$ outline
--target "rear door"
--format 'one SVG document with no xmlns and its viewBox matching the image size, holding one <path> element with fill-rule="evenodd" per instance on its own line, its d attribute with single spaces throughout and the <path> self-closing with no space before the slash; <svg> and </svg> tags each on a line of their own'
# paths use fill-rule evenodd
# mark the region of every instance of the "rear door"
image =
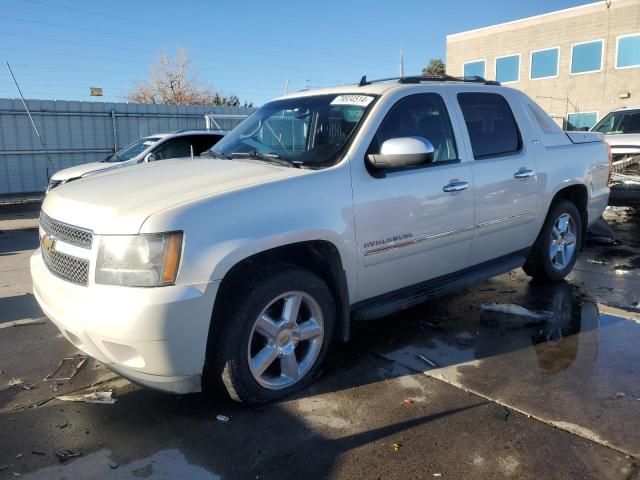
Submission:
<svg viewBox="0 0 640 480">
<path fill-rule="evenodd" d="M 466 129 L 467 142 L 473 157 L 472 170 L 475 204 L 475 234 L 471 254 L 471 264 L 477 264 L 515 252 L 531 246 L 537 235 L 536 229 L 538 177 L 535 158 L 538 151 L 538 139 L 533 137 L 526 117 L 518 104 L 511 107 L 505 95 L 493 91 L 464 91 L 457 93 L 456 98 Z"/>
<path fill-rule="evenodd" d="M 439 92 L 409 94 L 396 100 L 389 107 L 373 138 L 367 142 L 351 161 L 358 262 L 358 299 L 363 300 L 414 285 L 464 268 L 467 264 L 473 233 L 473 188 L 469 163 L 461 160 L 459 147 L 460 139 L 455 135 L 446 104 Z M 422 137 L 430 141 L 435 147 L 434 162 L 418 167 L 374 172 L 367 164 L 366 155 L 378 153 L 385 140 L 405 137 Z M 458 185 L 456 189 L 448 188 L 451 184 Z"/>
</svg>

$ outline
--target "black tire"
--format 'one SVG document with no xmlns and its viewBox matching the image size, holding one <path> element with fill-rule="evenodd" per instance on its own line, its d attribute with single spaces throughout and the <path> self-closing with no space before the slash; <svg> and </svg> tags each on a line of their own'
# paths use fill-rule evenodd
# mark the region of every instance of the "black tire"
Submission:
<svg viewBox="0 0 640 480">
<path fill-rule="evenodd" d="M 582 220 L 579 212 L 574 203 L 567 200 L 560 200 L 552 205 L 539 235 L 535 243 L 523 268 L 526 274 L 540 281 L 559 281 L 563 279 L 570 273 L 573 268 L 582 245 Z M 575 248 L 570 262 L 563 268 L 557 268 L 553 263 L 550 257 L 550 252 L 552 237 L 552 230 L 557 219 L 561 216 L 566 214 L 570 216 L 575 227 Z"/>
<path fill-rule="evenodd" d="M 316 378 L 320 366 L 331 343 L 336 316 L 335 302 L 325 282 L 317 275 L 301 268 L 285 264 L 281 264 L 258 272 L 231 298 L 222 310 L 225 312 L 224 319 L 216 319 L 223 324 L 207 355 L 216 357 L 208 359 L 208 364 L 214 366 L 219 378 L 210 378 L 209 382 L 221 383 L 233 400 L 249 404 L 260 404 L 280 399 L 302 389 Z M 284 388 L 270 389 L 258 383 L 250 370 L 248 354 L 254 323 L 263 311 L 272 300 L 285 293 L 298 290 L 314 298 L 322 312 L 323 326 L 322 342 L 318 355 L 311 368 L 294 384 Z"/>
</svg>

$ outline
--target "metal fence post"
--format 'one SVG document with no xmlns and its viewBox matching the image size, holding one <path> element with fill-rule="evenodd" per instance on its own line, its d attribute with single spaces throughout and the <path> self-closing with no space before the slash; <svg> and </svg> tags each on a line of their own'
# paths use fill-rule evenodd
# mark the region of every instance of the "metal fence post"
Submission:
<svg viewBox="0 0 640 480">
<path fill-rule="evenodd" d="M 117 142 L 117 125 L 115 112 L 112 108 L 111 113 L 112 122 L 113 136 L 113 143 L 114 147 L 113 148 L 113 152 L 116 153 L 118 149 Z"/>
</svg>

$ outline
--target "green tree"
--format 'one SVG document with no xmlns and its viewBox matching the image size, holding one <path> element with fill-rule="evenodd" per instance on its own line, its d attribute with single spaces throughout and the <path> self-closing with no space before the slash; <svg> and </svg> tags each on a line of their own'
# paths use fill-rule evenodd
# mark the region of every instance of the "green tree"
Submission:
<svg viewBox="0 0 640 480">
<path fill-rule="evenodd" d="M 431 59 L 426 67 L 422 71 L 422 75 L 445 75 L 446 66 L 441 59 Z"/>
</svg>

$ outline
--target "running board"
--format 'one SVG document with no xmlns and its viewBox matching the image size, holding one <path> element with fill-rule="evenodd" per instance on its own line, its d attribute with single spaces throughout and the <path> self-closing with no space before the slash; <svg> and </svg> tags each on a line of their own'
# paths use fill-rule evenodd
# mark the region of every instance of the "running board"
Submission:
<svg viewBox="0 0 640 480">
<path fill-rule="evenodd" d="M 352 320 L 371 320 L 380 318 L 425 302 L 463 289 L 520 267 L 524 264 L 528 256 L 530 249 L 529 248 L 452 273 L 411 286 L 356 303 L 351 307 Z"/>
</svg>

